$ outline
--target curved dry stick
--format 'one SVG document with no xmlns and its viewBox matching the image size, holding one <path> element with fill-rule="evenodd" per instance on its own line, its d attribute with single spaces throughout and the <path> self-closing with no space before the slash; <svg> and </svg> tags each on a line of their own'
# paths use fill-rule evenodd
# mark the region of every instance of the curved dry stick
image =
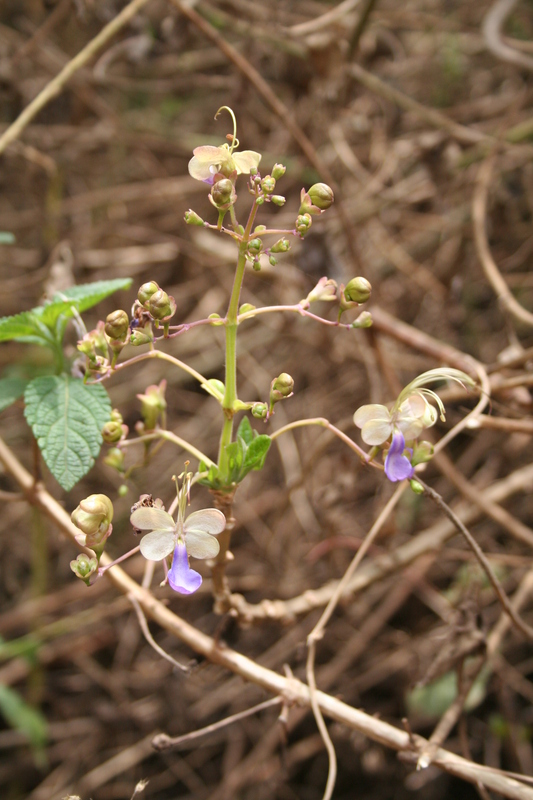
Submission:
<svg viewBox="0 0 533 800">
<path fill-rule="evenodd" d="M 281 675 L 256 663 L 252 660 L 228 647 L 221 648 L 214 639 L 193 627 L 145 590 L 119 567 L 112 567 L 106 574 L 122 594 L 133 595 L 148 616 L 199 654 L 277 696 L 281 696 L 303 707 L 310 707 L 309 688 L 299 680 Z M 358 709 L 354 708 L 324 692 L 316 691 L 316 698 L 322 714 L 392 749 L 417 755 L 428 742 L 422 737 L 414 736 Z M 474 784 L 478 783 L 513 800 L 533 800 L 533 789 L 501 772 L 477 764 L 439 747 L 433 763 L 448 773 Z M 77 531 L 68 514 L 41 484 L 35 484 L 31 475 L 21 464 L 4 442 L 0 438 L 0 460 L 8 473 L 16 480 L 30 504 L 42 510 L 74 544 Z"/>
<path fill-rule="evenodd" d="M 56 77 L 51 80 L 0 137 L 0 154 L 6 149 L 9 144 L 16 140 L 31 121 L 53 98 L 57 96 L 76 71 L 83 67 L 100 49 L 110 39 L 133 18 L 142 7 L 147 4 L 150 0 L 133 0 L 96 35 L 74 58 L 70 60 Z"/>
<path fill-rule="evenodd" d="M 318 31 L 323 31 L 328 24 L 349 13 L 362 1 L 360 0 L 343 0 L 343 2 L 319 16 L 305 22 L 293 25 L 285 29 L 285 32 L 294 36 L 303 36 Z"/>
<path fill-rule="evenodd" d="M 504 23 L 516 4 L 517 0 L 496 0 L 485 16 L 482 22 L 481 29 L 486 44 L 489 50 L 500 59 L 526 69 L 533 71 L 533 59 L 525 54 L 518 51 L 504 42 L 501 37 L 501 29 Z"/>
<path fill-rule="evenodd" d="M 485 220 L 486 216 L 488 191 L 494 163 L 494 155 L 485 161 L 479 169 L 472 202 L 472 213 L 474 238 L 478 255 L 487 278 L 503 307 L 519 321 L 529 326 L 533 326 L 533 314 L 525 309 L 514 297 L 504 280 L 491 254 L 485 228 Z"/>
</svg>

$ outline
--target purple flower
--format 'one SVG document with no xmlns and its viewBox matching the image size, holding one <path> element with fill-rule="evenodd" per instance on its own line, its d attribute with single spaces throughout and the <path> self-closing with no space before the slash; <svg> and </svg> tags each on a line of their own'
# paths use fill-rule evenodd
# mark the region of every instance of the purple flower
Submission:
<svg viewBox="0 0 533 800">
<path fill-rule="evenodd" d="M 187 550 L 184 542 L 178 538 L 174 551 L 172 564 L 168 574 L 168 581 L 170 586 L 173 590 L 182 594 L 190 594 L 196 591 L 200 586 L 202 582 L 202 578 L 200 574 L 189 567 Z"/>
<path fill-rule="evenodd" d="M 387 477 L 392 483 L 406 479 L 411 479 L 414 475 L 415 471 L 408 457 L 404 455 L 405 447 L 405 440 L 403 435 L 400 431 L 396 430 L 393 436 L 392 441 L 385 460 L 385 473 Z"/>
</svg>

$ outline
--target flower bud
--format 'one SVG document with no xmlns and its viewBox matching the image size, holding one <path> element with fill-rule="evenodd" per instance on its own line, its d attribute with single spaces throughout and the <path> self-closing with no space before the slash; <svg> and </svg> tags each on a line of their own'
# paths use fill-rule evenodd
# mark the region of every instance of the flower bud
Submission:
<svg viewBox="0 0 533 800">
<path fill-rule="evenodd" d="M 254 418 L 259 419 L 265 419 L 267 415 L 267 405 L 264 403 L 257 402 L 259 403 L 254 403 L 251 409 L 251 413 Z"/>
<path fill-rule="evenodd" d="M 282 373 L 272 381 L 270 389 L 269 410 L 269 414 L 272 414 L 275 403 L 292 396 L 293 392 L 294 382 L 293 378 L 287 373 Z"/>
<path fill-rule="evenodd" d="M 110 449 L 104 459 L 104 463 L 108 466 L 116 470 L 121 473 L 124 472 L 125 455 L 123 451 L 116 447 Z"/>
<path fill-rule="evenodd" d="M 349 302 L 353 302 L 359 304 L 364 304 L 370 297 L 372 289 L 370 282 L 363 277 L 356 277 L 349 281 L 343 292 L 345 299 Z"/>
<path fill-rule="evenodd" d="M 290 243 L 288 239 L 284 237 L 278 240 L 269 250 L 273 253 L 283 253 L 287 252 L 290 248 Z"/>
<path fill-rule="evenodd" d="M 302 237 L 306 234 L 310 228 L 312 224 L 312 219 L 309 213 L 305 213 L 303 214 L 299 214 L 297 218 L 295 227 L 298 232 Z"/>
<path fill-rule="evenodd" d="M 283 196 L 277 195 L 272 195 L 271 198 L 272 203 L 280 207 L 284 205 L 287 199 Z"/>
<path fill-rule="evenodd" d="M 191 209 L 186 211 L 184 217 L 186 224 L 197 226 L 202 226 L 205 224 L 204 221 L 196 212 Z"/>
<path fill-rule="evenodd" d="M 414 445 L 411 461 L 412 466 L 422 463 L 426 463 L 432 459 L 434 452 L 434 447 L 432 443 L 422 440 Z"/>
<path fill-rule="evenodd" d="M 138 346 L 146 344 L 152 342 L 153 338 L 151 334 L 148 329 L 143 330 L 135 329 L 131 332 L 130 340 L 130 344 L 134 346 Z"/>
<path fill-rule="evenodd" d="M 150 281 L 145 283 L 139 288 L 138 293 L 138 299 L 140 303 L 144 306 L 148 301 L 160 288 L 158 284 L 154 281 Z"/>
<path fill-rule="evenodd" d="M 286 171 L 286 167 L 284 165 L 276 163 L 273 168 L 272 171 L 272 176 L 276 181 L 283 177 Z"/>
<path fill-rule="evenodd" d="M 211 189 L 211 194 L 212 200 L 216 207 L 220 208 L 229 203 L 232 199 L 232 195 L 234 195 L 234 187 L 232 182 L 227 177 L 216 182 Z"/>
<path fill-rule="evenodd" d="M 284 397 L 288 397 L 293 392 L 294 384 L 294 380 L 289 374 L 285 373 L 281 373 L 273 382 L 272 387 L 273 390 L 278 392 Z"/>
<path fill-rule="evenodd" d="M 105 326 L 105 332 L 111 341 L 125 342 L 129 332 L 129 318 L 126 312 L 122 310 L 117 310 L 107 315 Z"/>
<path fill-rule="evenodd" d="M 90 585 L 90 577 L 98 570 L 98 562 L 97 558 L 91 557 L 83 553 L 78 555 L 75 560 L 70 561 L 70 567 L 74 574 L 82 580 L 88 585 Z"/>
<path fill-rule="evenodd" d="M 145 394 L 138 394 L 137 396 L 141 401 L 141 411 L 144 423 L 145 430 L 154 430 L 157 424 L 159 419 L 164 413 L 167 407 L 165 393 L 167 382 L 163 379 L 159 385 L 152 385 L 147 388 Z"/>
<path fill-rule="evenodd" d="M 253 233 L 257 235 L 261 233 L 263 233 L 267 231 L 267 227 L 264 225 L 260 225 L 256 226 L 253 232 Z"/>
<path fill-rule="evenodd" d="M 330 186 L 324 183 L 316 183 L 309 189 L 308 193 L 313 205 L 322 211 L 330 208 L 334 201 L 334 193 Z"/>
<path fill-rule="evenodd" d="M 410 482 L 410 487 L 414 493 L 420 495 L 424 494 L 424 487 L 415 479 L 411 479 Z"/>
<path fill-rule="evenodd" d="M 261 187 L 263 191 L 267 194 L 272 194 L 274 191 L 276 185 L 276 181 L 274 177 L 270 175 L 266 175 L 263 179 L 261 183 Z"/>
<path fill-rule="evenodd" d="M 124 428 L 127 427 L 117 421 L 111 420 L 104 425 L 101 432 L 103 440 L 108 444 L 118 443 L 125 435 Z"/>
<path fill-rule="evenodd" d="M 224 322 L 219 313 L 214 312 L 207 317 L 212 321 L 211 324 L 215 326 L 219 326 L 224 324 Z"/>
<path fill-rule="evenodd" d="M 257 254 L 261 253 L 263 245 L 261 238 L 256 238 L 251 240 L 248 244 L 248 249 L 251 254 Z"/>
<path fill-rule="evenodd" d="M 156 320 L 161 321 L 170 317 L 175 311 L 175 304 L 172 299 L 164 290 L 160 289 L 151 296 L 146 305 L 147 309 L 152 317 Z"/>
<path fill-rule="evenodd" d="M 337 284 L 334 280 L 324 277 L 321 278 L 313 289 L 308 295 L 304 303 L 310 304 L 314 302 L 323 301 L 329 302 L 337 300 Z"/>
<path fill-rule="evenodd" d="M 239 311 L 239 315 L 244 314 L 251 311 L 253 311 L 257 308 L 253 304 L 247 303 L 245 303 L 240 306 Z"/>
<path fill-rule="evenodd" d="M 91 548 L 100 544 L 110 535 L 112 528 L 111 523 L 113 516 L 113 506 L 111 500 L 106 496 L 102 494 L 95 494 L 83 499 L 71 515 L 72 521 L 76 527 L 80 529 L 83 535 L 76 536 L 78 543 Z"/>
<path fill-rule="evenodd" d="M 269 261 L 270 265 L 274 267 L 275 266 L 277 265 L 278 261 L 273 255 L 270 255 L 269 257 Z"/>
<path fill-rule="evenodd" d="M 363 329 L 371 327 L 373 323 L 373 321 L 371 313 L 367 311 L 363 311 L 357 318 L 354 322 L 351 323 L 351 327 L 357 329 Z"/>
</svg>

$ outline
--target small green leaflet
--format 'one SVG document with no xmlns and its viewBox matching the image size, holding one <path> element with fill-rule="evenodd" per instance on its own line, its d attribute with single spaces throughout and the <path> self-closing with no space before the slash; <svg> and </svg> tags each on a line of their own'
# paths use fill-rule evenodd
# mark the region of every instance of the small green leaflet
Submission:
<svg viewBox="0 0 533 800">
<path fill-rule="evenodd" d="M 96 282 L 72 287 L 54 296 L 52 300 L 31 310 L 11 316 L 0 318 L 0 342 L 19 339 L 44 345 L 50 345 L 50 341 L 55 339 L 54 328 L 60 316 L 65 320 L 71 318 L 75 312 L 82 313 L 95 305 L 118 290 L 124 290 L 130 287 L 132 280 L 128 278 Z"/>
<path fill-rule="evenodd" d="M 199 472 L 208 472 L 207 477 L 199 481 L 203 485 L 207 485 L 214 489 L 224 489 L 241 482 L 251 470 L 259 470 L 263 467 L 272 439 L 267 435 L 258 433 L 253 430 L 247 417 L 243 417 L 237 431 L 237 440 L 229 444 L 226 448 L 226 454 L 229 473 L 223 477 L 215 464 L 209 468 L 201 461 L 199 468 Z"/>
<path fill-rule="evenodd" d="M 51 472 L 65 490 L 70 490 L 92 467 L 102 444 L 101 429 L 111 416 L 111 403 L 106 391 L 101 384 L 85 384 L 79 379 L 66 375 L 56 376 L 44 376 L 36 378 L 28 384 L 24 396 L 26 406 L 25 415 Z"/>
<path fill-rule="evenodd" d="M 26 386 L 28 382 L 27 380 L 22 378 L 13 377 L 9 378 L 0 379 L 0 412 L 7 408 L 23 395 Z"/>
</svg>

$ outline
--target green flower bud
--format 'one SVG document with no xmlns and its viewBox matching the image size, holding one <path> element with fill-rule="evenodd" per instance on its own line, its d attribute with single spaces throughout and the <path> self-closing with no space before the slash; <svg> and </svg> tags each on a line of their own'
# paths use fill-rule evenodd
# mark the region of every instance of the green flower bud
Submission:
<svg viewBox="0 0 533 800">
<path fill-rule="evenodd" d="M 410 482 L 410 487 L 414 493 L 420 495 L 424 494 L 424 487 L 415 479 L 411 479 Z"/>
<path fill-rule="evenodd" d="M 272 195 L 271 198 L 272 203 L 280 207 L 284 205 L 286 201 L 285 197 L 284 196 L 276 195 Z"/>
<path fill-rule="evenodd" d="M 371 313 L 367 311 L 363 311 L 351 325 L 352 328 L 359 329 L 363 329 L 371 327 L 373 323 L 373 321 Z"/>
<path fill-rule="evenodd" d="M 184 217 L 186 224 L 197 226 L 202 226 L 205 224 L 204 221 L 196 212 L 191 209 L 186 211 Z"/>
<path fill-rule="evenodd" d="M 172 307 L 171 300 L 168 294 L 160 288 L 150 297 L 146 305 L 147 309 L 152 317 L 157 320 L 164 320 L 172 315 Z"/>
<path fill-rule="evenodd" d="M 124 471 L 125 455 L 123 451 L 116 447 L 110 449 L 104 459 L 104 463 L 108 466 L 116 470 L 122 474 Z"/>
<path fill-rule="evenodd" d="M 108 444 L 118 443 L 124 436 L 124 429 L 122 424 L 116 421 L 111 420 L 105 424 L 101 431 L 103 440 Z"/>
<path fill-rule="evenodd" d="M 75 536 L 79 544 L 92 548 L 101 544 L 111 533 L 112 528 L 111 523 L 113 516 L 113 506 L 111 500 L 103 494 L 95 494 L 83 499 L 71 515 L 72 522 L 83 534 Z"/>
<path fill-rule="evenodd" d="M 254 271 L 259 272 L 261 269 L 261 264 L 259 259 L 255 259 L 252 265 Z"/>
<path fill-rule="evenodd" d="M 142 406 L 142 413 L 144 424 L 146 430 L 154 430 L 157 424 L 159 419 L 164 413 L 167 407 L 165 393 L 167 382 L 163 379 L 159 385 L 152 385 L 147 388 L 145 394 L 138 394 L 137 397 L 141 400 Z"/>
<path fill-rule="evenodd" d="M 249 252 L 253 254 L 257 254 L 261 253 L 263 245 L 262 240 L 257 238 L 251 240 L 248 244 L 248 248 Z"/>
<path fill-rule="evenodd" d="M 138 299 L 140 303 L 144 306 L 147 302 L 160 288 L 158 284 L 154 281 L 150 281 L 145 283 L 139 288 L 138 293 Z"/>
<path fill-rule="evenodd" d="M 130 344 L 134 346 L 138 346 L 146 344 L 152 342 L 153 338 L 150 332 L 146 329 L 144 330 L 134 329 L 131 334 L 130 339 Z"/>
<path fill-rule="evenodd" d="M 285 398 L 290 396 L 293 392 L 294 384 L 294 380 L 289 374 L 285 373 L 281 373 L 272 383 L 272 391 L 278 393 Z"/>
<path fill-rule="evenodd" d="M 353 302 L 359 304 L 364 304 L 370 297 L 372 289 L 370 282 L 363 277 L 356 277 L 348 282 L 343 292 L 345 299 L 349 302 Z"/>
<path fill-rule="evenodd" d="M 277 265 L 278 261 L 273 255 L 270 255 L 269 257 L 269 261 L 270 265 L 274 267 L 275 266 Z"/>
<path fill-rule="evenodd" d="M 283 253 L 287 252 L 290 248 L 290 243 L 288 239 L 284 237 L 278 240 L 269 250 L 273 253 Z"/>
<path fill-rule="evenodd" d="M 312 219 L 309 213 L 305 213 L 298 215 L 295 226 L 297 231 L 303 236 L 307 233 L 310 228 L 312 224 Z"/>
<path fill-rule="evenodd" d="M 251 413 L 254 418 L 259 419 L 265 419 L 267 415 L 267 405 L 264 403 L 260 403 L 258 402 L 253 405 L 251 409 Z"/>
<path fill-rule="evenodd" d="M 208 316 L 208 319 L 212 320 L 212 324 L 215 325 L 223 325 L 224 323 L 220 315 L 220 314 L 214 312 Z"/>
<path fill-rule="evenodd" d="M 294 379 L 287 373 L 282 373 L 272 381 L 270 389 L 269 408 L 269 415 L 273 413 L 274 404 L 293 395 Z"/>
<path fill-rule="evenodd" d="M 322 211 L 330 208 L 334 201 L 334 194 L 330 186 L 324 183 L 316 183 L 309 189 L 308 193 L 313 205 Z"/>
<path fill-rule="evenodd" d="M 257 226 L 256 226 L 253 232 L 254 234 L 258 234 L 263 233 L 267 230 L 267 227 L 264 225 L 259 225 Z"/>
<path fill-rule="evenodd" d="M 233 183 L 227 177 L 216 182 L 211 189 L 211 195 L 212 201 L 216 207 L 222 209 L 222 207 L 232 203 L 236 197 Z"/>
<path fill-rule="evenodd" d="M 90 584 L 90 577 L 98 570 L 98 561 L 95 557 L 90 557 L 83 553 L 78 555 L 75 560 L 70 561 L 70 567 L 74 574 L 82 580 L 89 586 Z"/>
<path fill-rule="evenodd" d="M 126 312 L 122 310 L 117 310 L 107 315 L 105 326 L 105 332 L 111 341 L 125 342 L 129 332 L 129 318 Z"/>
<path fill-rule="evenodd" d="M 274 177 L 270 175 L 266 175 L 263 179 L 261 183 L 261 187 L 263 191 L 267 194 L 272 194 L 274 190 L 276 185 L 276 181 Z"/>
<path fill-rule="evenodd" d="M 260 206 L 264 204 L 265 200 L 264 196 L 261 195 L 255 199 L 255 204 L 258 206 Z"/>
<path fill-rule="evenodd" d="M 411 460 L 412 467 L 420 463 L 426 463 L 432 459 L 434 452 L 434 445 L 427 441 L 422 440 L 413 447 L 413 454 Z"/>
<path fill-rule="evenodd" d="M 286 171 L 286 167 L 284 165 L 276 163 L 273 168 L 272 171 L 272 177 L 276 180 L 278 180 L 283 177 Z"/>
</svg>

